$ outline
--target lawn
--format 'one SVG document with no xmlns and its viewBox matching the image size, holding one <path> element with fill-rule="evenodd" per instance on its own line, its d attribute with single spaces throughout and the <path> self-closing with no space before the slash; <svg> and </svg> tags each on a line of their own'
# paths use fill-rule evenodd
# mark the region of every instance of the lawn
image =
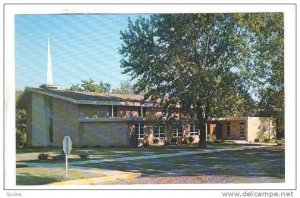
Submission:
<svg viewBox="0 0 300 198">
<path fill-rule="evenodd" d="M 133 148 L 74 148 L 71 153 L 71 157 L 70 161 L 79 161 L 77 154 L 88 150 L 90 154 L 90 159 L 96 160 L 111 159 L 144 156 L 144 158 L 138 160 L 134 158 L 107 162 L 103 161 L 91 161 L 87 160 L 74 166 L 75 169 L 71 170 L 69 179 L 77 179 L 95 176 L 78 169 L 88 169 L 92 168 L 98 170 L 100 169 L 105 172 L 105 170 L 120 171 L 135 173 L 140 173 L 142 177 L 128 180 L 122 180 L 105 184 L 149 184 L 172 183 L 271 183 L 284 182 L 285 174 L 284 161 L 285 163 L 284 148 L 273 146 L 240 150 L 230 150 L 218 152 L 200 153 L 199 152 L 180 155 L 181 156 L 165 156 L 160 154 L 175 154 L 180 152 L 199 151 L 203 150 L 194 145 L 187 145 L 185 146 L 159 147 Z M 17 158 L 17 162 L 40 162 L 45 165 L 41 167 L 28 167 L 28 164 L 17 164 L 17 185 L 35 185 L 46 184 L 65 180 L 63 167 L 53 166 L 50 164 L 63 161 L 55 161 L 51 160 L 43 161 L 37 161 L 37 155 L 42 152 L 52 154 L 60 154 L 60 149 L 33 149 L 28 152 L 28 150 L 18 151 Z M 208 144 L 208 150 L 212 151 L 217 148 L 226 148 L 241 147 L 241 145 L 233 144 Z M 147 159 L 147 156 L 152 156 L 156 155 L 154 159 Z"/>
<path fill-rule="evenodd" d="M 38 185 L 49 184 L 55 182 L 65 181 L 70 180 L 81 179 L 90 178 L 103 177 L 104 175 L 96 172 L 82 171 L 84 170 L 74 169 L 69 169 L 68 172 L 68 178 L 65 177 L 65 169 L 61 167 L 57 168 L 58 167 L 19 167 L 21 168 L 17 168 L 16 174 L 17 172 L 16 181 L 17 185 Z"/>
<path fill-rule="evenodd" d="M 182 183 L 183 177 L 185 183 L 222 183 L 226 182 L 235 183 L 247 183 L 284 182 L 284 152 L 282 149 L 272 148 L 264 148 L 262 149 L 253 149 L 237 151 L 227 151 L 215 153 L 206 153 L 176 157 L 161 158 L 153 160 L 137 160 L 109 163 L 89 163 L 81 166 L 105 169 L 116 170 L 120 170 L 130 172 L 138 172 L 142 173 L 142 177 L 134 180 L 121 182 L 121 183 L 128 184 L 144 183 L 145 178 L 147 179 L 147 183 L 156 183 L 156 178 L 164 178 L 157 183 L 159 183 L 163 183 L 170 178 L 178 178 L 174 183 Z M 193 178 L 193 181 L 188 179 Z"/>
</svg>

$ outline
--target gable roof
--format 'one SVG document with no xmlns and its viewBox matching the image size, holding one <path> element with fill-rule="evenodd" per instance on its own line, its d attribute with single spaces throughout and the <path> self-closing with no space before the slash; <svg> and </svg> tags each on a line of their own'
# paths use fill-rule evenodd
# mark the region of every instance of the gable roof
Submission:
<svg viewBox="0 0 300 198">
<path fill-rule="evenodd" d="M 144 96 L 140 95 L 130 95 L 122 94 L 104 93 L 86 92 L 74 91 L 54 89 L 26 87 L 19 99 L 17 103 L 17 108 L 25 108 L 25 102 L 29 96 L 33 93 L 40 94 L 64 100 L 74 103 L 79 104 L 102 105 L 115 105 L 136 106 L 150 106 L 154 105 L 150 101 L 144 100 Z"/>
</svg>

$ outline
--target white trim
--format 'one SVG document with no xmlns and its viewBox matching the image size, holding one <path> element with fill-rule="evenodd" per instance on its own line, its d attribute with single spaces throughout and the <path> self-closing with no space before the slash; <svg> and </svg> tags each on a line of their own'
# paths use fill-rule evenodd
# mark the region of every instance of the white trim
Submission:
<svg viewBox="0 0 300 198">
<path fill-rule="evenodd" d="M 144 130 L 145 128 L 144 124 L 142 124 L 143 126 L 143 137 L 141 137 L 141 123 L 138 123 L 138 136 L 139 139 L 144 138 L 145 132 Z M 135 124 L 135 128 L 136 126 L 137 124 Z"/>
<path fill-rule="evenodd" d="M 196 130 L 196 125 L 194 124 L 190 124 L 190 127 L 189 134 L 193 136 L 198 135 L 199 135 L 199 129 Z M 191 132 L 191 127 L 193 129 Z"/>
<path fill-rule="evenodd" d="M 154 138 L 164 139 L 165 137 L 165 133 L 164 126 L 162 125 L 155 125 L 154 128 L 153 132 Z M 158 130 L 158 133 L 155 133 L 155 129 L 157 126 Z M 158 134 L 158 137 L 155 137 L 155 134 Z M 163 134 L 163 137 L 160 136 Z"/>
<path fill-rule="evenodd" d="M 81 104 L 100 105 L 110 105 L 129 106 L 135 106 L 148 107 L 152 107 L 154 103 L 150 102 L 148 102 L 141 104 L 141 102 L 122 101 L 120 102 L 113 101 L 109 101 L 93 100 L 94 101 L 86 100 L 78 100 L 63 96 L 43 91 L 30 88 L 26 88 L 24 92 L 27 91 L 29 91 L 45 95 L 68 101 L 77 104 Z M 22 92 L 22 94 L 21 96 L 24 94 Z M 19 98 L 21 99 L 21 97 Z"/>
<path fill-rule="evenodd" d="M 173 125 L 172 130 L 172 137 L 178 137 L 182 137 L 183 135 L 183 130 L 182 126 L 180 126 L 181 128 L 181 136 L 178 135 L 179 127 L 178 126 L 174 127 Z M 176 135 L 174 136 L 174 132 L 176 131 Z M 175 131 L 174 130 L 175 128 Z"/>
</svg>

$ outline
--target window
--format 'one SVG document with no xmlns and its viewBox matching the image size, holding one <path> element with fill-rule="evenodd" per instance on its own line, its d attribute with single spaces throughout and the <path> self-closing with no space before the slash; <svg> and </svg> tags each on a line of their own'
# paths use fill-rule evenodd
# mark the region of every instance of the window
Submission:
<svg viewBox="0 0 300 198">
<path fill-rule="evenodd" d="M 240 124 L 240 138 L 244 138 L 245 136 L 245 125 L 244 121 L 241 121 Z"/>
<path fill-rule="evenodd" d="M 139 107 L 138 113 L 139 115 L 139 117 L 146 117 L 146 107 Z"/>
<path fill-rule="evenodd" d="M 182 137 L 182 126 L 173 126 L 173 137 Z"/>
<path fill-rule="evenodd" d="M 227 137 L 230 137 L 230 123 L 227 123 L 226 125 L 227 133 Z"/>
<path fill-rule="evenodd" d="M 117 117 L 117 106 L 111 105 L 112 106 L 108 106 L 108 117 Z"/>
<path fill-rule="evenodd" d="M 197 126 L 195 125 L 190 125 L 190 135 L 199 135 L 199 131 Z"/>
<path fill-rule="evenodd" d="M 138 137 L 139 138 L 144 138 L 144 124 L 138 123 L 140 124 L 135 124 L 135 133 Z"/>
<path fill-rule="evenodd" d="M 154 137 L 157 138 L 163 139 L 165 137 L 164 132 L 164 127 L 162 126 L 154 126 Z"/>
</svg>

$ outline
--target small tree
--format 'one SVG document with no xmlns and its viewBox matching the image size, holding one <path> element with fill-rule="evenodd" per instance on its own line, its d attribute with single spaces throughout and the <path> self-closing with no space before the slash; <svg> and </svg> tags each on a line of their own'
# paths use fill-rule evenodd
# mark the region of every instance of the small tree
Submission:
<svg viewBox="0 0 300 198">
<path fill-rule="evenodd" d="M 74 84 L 68 89 L 66 90 L 75 91 L 93 92 L 102 93 L 109 92 L 111 88 L 111 85 L 108 83 L 103 83 L 101 80 L 99 84 L 95 83 L 95 81 L 90 78 L 89 80 L 81 80 L 81 85 L 78 84 L 74 85 Z"/>
<path fill-rule="evenodd" d="M 109 91 L 111 86 L 109 83 L 103 83 L 101 80 L 99 84 L 96 84 L 94 80 L 90 79 L 91 80 L 82 80 L 82 84 L 81 85 L 84 91 L 91 92 L 93 92 L 104 93 Z"/>
<path fill-rule="evenodd" d="M 128 80 L 126 81 L 122 81 L 117 89 L 114 90 L 113 93 L 122 94 L 135 94 L 133 87 L 130 81 Z"/>
<path fill-rule="evenodd" d="M 138 135 L 134 132 L 133 131 L 130 135 L 130 146 L 135 147 L 139 146 L 138 145 Z"/>
<path fill-rule="evenodd" d="M 77 85 L 72 85 L 70 89 L 66 89 L 68 90 L 73 91 L 83 91 L 83 89 L 81 88 L 79 84 L 75 84 Z"/>
<path fill-rule="evenodd" d="M 27 138 L 26 129 L 26 111 L 22 109 L 23 110 L 17 109 L 16 112 L 16 147 L 19 148 L 23 148 L 26 143 Z"/>
</svg>

